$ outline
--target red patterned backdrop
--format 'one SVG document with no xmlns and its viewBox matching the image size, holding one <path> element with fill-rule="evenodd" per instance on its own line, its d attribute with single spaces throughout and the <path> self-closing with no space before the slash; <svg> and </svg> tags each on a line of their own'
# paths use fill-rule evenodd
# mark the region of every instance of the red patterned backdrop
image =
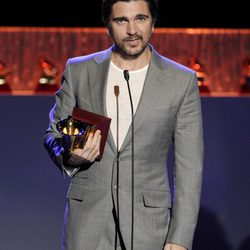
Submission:
<svg viewBox="0 0 250 250">
<path fill-rule="evenodd" d="M 13 93 L 32 93 L 36 86 L 41 73 L 39 62 L 39 57 L 44 54 L 56 67 L 58 71 L 56 78 L 59 87 L 60 74 L 62 73 L 66 60 L 70 57 L 83 55 L 107 48 L 111 43 L 105 28 L 64 28 L 8 27 L 0 27 L 0 61 L 5 62 L 6 66 L 11 69 L 10 79 L 10 83 Z M 175 60 L 188 66 L 190 57 L 195 56 L 204 65 L 204 69 L 206 73 L 206 80 L 213 94 L 220 93 L 230 94 L 238 92 L 243 60 L 250 57 L 250 29 L 218 29 L 164 28 L 156 28 L 151 40 L 151 42 L 158 51 L 171 59 Z"/>
</svg>

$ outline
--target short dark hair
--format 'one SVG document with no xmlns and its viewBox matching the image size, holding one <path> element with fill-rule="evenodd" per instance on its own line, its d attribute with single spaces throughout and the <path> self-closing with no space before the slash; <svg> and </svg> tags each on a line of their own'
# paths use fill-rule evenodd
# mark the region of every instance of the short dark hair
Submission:
<svg viewBox="0 0 250 250">
<path fill-rule="evenodd" d="M 110 20 L 111 10 L 113 5 L 118 2 L 124 2 L 137 1 L 135 0 L 103 0 L 102 5 L 102 19 L 105 25 L 108 26 L 109 18 Z M 154 24 L 155 23 L 157 19 L 158 15 L 158 0 L 142 0 L 145 1 L 148 5 L 149 9 L 153 19 Z"/>
</svg>

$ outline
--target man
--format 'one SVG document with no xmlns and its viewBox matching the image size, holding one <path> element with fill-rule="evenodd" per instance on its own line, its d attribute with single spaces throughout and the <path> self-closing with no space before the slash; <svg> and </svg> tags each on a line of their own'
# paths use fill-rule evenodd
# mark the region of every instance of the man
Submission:
<svg viewBox="0 0 250 250">
<path fill-rule="evenodd" d="M 103 0 L 103 18 L 114 44 L 111 48 L 91 55 L 70 59 L 67 63 L 62 80 L 62 87 L 56 94 L 56 103 L 50 114 L 51 122 L 45 136 L 45 144 L 52 158 L 62 171 L 72 177 L 68 195 L 68 201 L 65 218 L 63 249 L 72 250 L 109 250 L 113 249 L 142 250 L 178 250 L 191 249 L 199 208 L 202 175 L 203 153 L 202 123 L 199 91 L 195 72 L 158 54 L 149 42 L 157 16 L 157 0 Z M 70 115 L 75 106 L 112 118 L 111 127 L 102 159 L 97 161 L 101 136 L 100 131 L 90 135 L 84 148 L 73 151 L 69 159 L 65 159 L 61 142 L 61 136 L 56 129 L 56 123 Z M 171 209 L 171 197 L 166 165 L 168 149 L 174 141 L 175 155 L 175 183 L 173 204 Z M 134 140 L 132 140 L 130 101 L 125 79 L 123 73 L 128 70 L 134 110 Z M 116 121 L 116 97 L 113 91 L 115 84 L 120 88 L 119 102 L 120 112 L 118 129 Z M 132 177 L 131 165 L 132 153 L 131 147 L 134 147 L 134 172 Z M 134 176 L 134 185 L 130 185 Z"/>
</svg>

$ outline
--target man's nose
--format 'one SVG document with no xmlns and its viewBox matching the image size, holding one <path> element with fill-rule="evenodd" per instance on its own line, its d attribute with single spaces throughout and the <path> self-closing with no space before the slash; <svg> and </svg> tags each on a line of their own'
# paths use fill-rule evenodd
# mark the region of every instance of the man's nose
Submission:
<svg viewBox="0 0 250 250">
<path fill-rule="evenodd" d="M 128 22 L 127 27 L 127 34 L 132 35 L 136 33 L 137 33 L 137 26 L 135 22 Z"/>
</svg>

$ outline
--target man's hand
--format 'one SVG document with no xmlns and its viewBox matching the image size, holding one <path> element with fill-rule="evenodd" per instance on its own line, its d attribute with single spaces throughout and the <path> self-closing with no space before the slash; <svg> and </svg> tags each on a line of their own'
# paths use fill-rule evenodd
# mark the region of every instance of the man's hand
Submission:
<svg viewBox="0 0 250 250">
<path fill-rule="evenodd" d="M 164 250 L 187 250 L 187 249 L 179 245 L 173 244 L 168 244 L 170 243 L 166 244 L 164 247 Z"/>
<path fill-rule="evenodd" d="M 71 152 L 71 156 L 68 161 L 69 164 L 75 166 L 80 165 L 84 163 L 90 162 L 94 162 L 97 157 L 99 156 L 100 152 L 101 131 L 99 130 L 98 130 L 94 133 L 89 133 L 88 138 L 85 145 L 83 149 L 75 149 L 75 150 Z"/>
</svg>

